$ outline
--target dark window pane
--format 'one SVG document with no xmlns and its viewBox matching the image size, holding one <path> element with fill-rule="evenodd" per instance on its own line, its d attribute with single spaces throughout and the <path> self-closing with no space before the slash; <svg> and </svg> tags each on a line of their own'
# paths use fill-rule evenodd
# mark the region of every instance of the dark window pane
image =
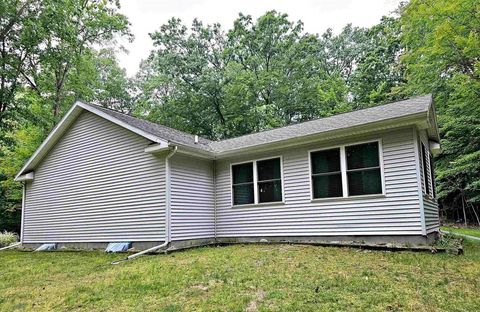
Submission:
<svg viewBox="0 0 480 312">
<path fill-rule="evenodd" d="M 280 167 L 280 160 L 281 159 L 277 158 L 276 159 L 272 159 L 259 161 L 257 162 L 258 180 L 260 181 L 264 180 L 279 179 L 281 178 Z"/>
<path fill-rule="evenodd" d="M 340 149 L 330 149 L 332 150 L 327 150 L 315 152 L 311 152 L 312 170 L 312 174 L 323 173 L 333 172 L 340 171 Z"/>
<path fill-rule="evenodd" d="M 253 182 L 253 163 L 244 163 L 246 164 L 241 164 L 232 166 L 233 178 L 233 184 L 236 184 L 249 182 Z"/>
<path fill-rule="evenodd" d="M 423 175 L 425 186 L 425 192 L 426 194 L 430 194 L 430 177 L 428 173 L 427 166 L 427 152 L 428 152 L 424 144 L 422 144 L 422 159 L 423 171 Z"/>
<path fill-rule="evenodd" d="M 313 185 L 313 198 L 343 197 L 342 187 L 341 173 L 337 174 L 325 175 L 316 176 L 312 177 Z"/>
<path fill-rule="evenodd" d="M 269 182 L 264 182 L 258 183 L 259 199 L 259 203 L 282 201 L 282 190 L 281 181 L 273 181 Z"/>
<path fill-rule="evenodd" d="M 362 168 L 375 167 L 379 166 L 378 142 L 372 142 L 372 143 L 350 146 L 346 147 L 347 167 L 348 170 Z"/>
<path fill-rule="evenodd" d="M 430 170 L 431 174 L 432 188 L 432 195 L 435 199 L 436 196 L 435 185 L 435 179 L 434 168 L 433 157 L 430 153 Z"/>
<path fill-rule="evenodd" d="M 253 182 L 252 184 L 248 184 L 238 185 L 233 186 L 233 197 L 234 205 L 250 204 L 254 203 L 254 193 Z"/>
<path fill-rule="evenodd" d="M 348 190 L 350 196 L 360 195 L 375 194 L 382 194 L 381 176 L 380 169 L 373 169 L 358 171 L 348 172 Z"/>
</svg>

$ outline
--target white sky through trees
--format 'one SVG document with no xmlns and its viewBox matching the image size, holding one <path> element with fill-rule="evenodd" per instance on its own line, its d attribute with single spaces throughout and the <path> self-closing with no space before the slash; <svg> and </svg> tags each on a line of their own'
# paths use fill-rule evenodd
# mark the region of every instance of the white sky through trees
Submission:
<svg viewBox="0 0 480 312">
<path fill-rule="evenodd" d="M 187 27 L 191 25 L 192 20 L 196 17 L 205 24 L 211 24 L 219 22 L 224 30 L 232 28 L 234 21 L 240 12 L 252 15 L 255 19 L 270 10 L 288 14 L 291 21 L 303 20 L 305 32 L 322 34 L 328 28 L 332 28 L 336 34 L 347 24 L 351 23 L 355 26 L 368 27 L 378 23 L 383 15 L 388 15 L 398 7 L 400 0 L 288 0 L 137 0 L 121 0 L 121 12 L 127 16 L 131 24 L 131 30 L 136 39 L 131 43 L 120 41 L 129 53 L 118 52 L 120 66 L 126 68 L 128 76 L 133 76 L 137 71 L 141 60 L 146 58 L 153 47 L 152 42 L 148 34 L 157 30 L 172 17 L 179 17 Z"/>
</svg>

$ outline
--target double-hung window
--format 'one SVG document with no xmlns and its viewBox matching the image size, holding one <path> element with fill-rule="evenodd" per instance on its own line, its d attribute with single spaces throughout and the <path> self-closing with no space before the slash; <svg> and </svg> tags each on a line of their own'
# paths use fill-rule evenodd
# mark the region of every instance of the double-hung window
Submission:
<svg viewBox="0 0 480 312">
<path fill-rule="evenodd" d="M 370 143 L 362 144 L 345 147 L 346 157 L 348 185 L 348 195 L 350 196 L 376 194 L 382 193 L 382 184 L 378 142 L 372 142 Z"/>
<path fill-rule="evenodd" d="M 312 189 L 313 198 L 343 197 L 342 182 L 342 177 L 340 159 L 340 148 L 336 148 L 334 149 L 324 150 L 311 153 L 311 159 L 312 181 L 313 191 Z"/>
<path fill-rule="evenodd" d="M 312 199 L 344 197 L 379 194 L 383 194 L 383 184 L 379 141 L 371 142 L 353 145 L 342 146 L 330 149 L 310 152 L 311 167 Z"/>
<path fill-rule="evenodd" d="M 281 157 L 261 160 L 232 165 L 232 197 L 233 205 L 241 205 L 275 202 L 281 202 L 283 199 L 282 186 Z"/>
</svg>

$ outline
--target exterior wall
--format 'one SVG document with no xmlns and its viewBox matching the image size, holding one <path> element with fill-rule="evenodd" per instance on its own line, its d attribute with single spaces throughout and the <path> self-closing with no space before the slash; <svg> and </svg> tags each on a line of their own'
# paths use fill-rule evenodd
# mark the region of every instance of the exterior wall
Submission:
<svg viewBox="0 0 480 312">
<path fill-rule="evenodd" d="M 426 190 L 425 186 L 426 180 L 423 173 L 424 172 L 423 167 L 422 155 L 420 155 L 420 168 L 422 183 L 422 192 L 423 198 L 425 219 L 426 233 L 429 233 L 438 231 L 440 226 L 439 217 L 439 209 L 437 200 L 428 194 L 426 194 Z M 429 148 L 428 142 L 428 138 L 425 131 L 419 133 L 419 141 L 424 144 Z M 427 153 L 427 174 L 431 177 L 430 159 L 430 155 L 431 154 Z M 434 186 L 434 182 L 430 179 L 429 186 L 430 184 L 430 190 L 432 190 Z M 422 151 L 420 146 L 420 151 Z"/>
<path fill-rule="evenodd" d="M 164 241 L 165 225 L 165 158 L 145 153 L 144 148 L 151 142 L 90 112 L 84 112 L 48 154 L 35 171 L 35 179 L 27 184 L 24 213 L 23 243 L 52 242 L 101 242 L 124 241 Z"/>
<path fill-rule="evenodd" d="M 329 144 L 315 144 L 245 157 L 218 161 L 216 165 L 217 197 L 217 237 L 302 236 L 377 235 L 422 235 L 420 205 L 416 174 L 413 128 L 407 128 L 354 139 L 336 141 Z M 382 140 L 386 195 L 367 198 L 355 198 L 311 201 L 310 194 L 309 150 L 329 147 L 334 145 L 355 143 L 360 141 L 379 138 Z M 285 203 L 252 205 L 247 207 L 231 207 L 231 182 L 230 163 L 283 155 L 284 193 Z"/>
<path fill-rule="evenodd" d="M 170 159 L 171 165 L 171 237 L 173 241 L 192 239 L 214 238 L 215 234 L 215 215 L 213 161 L 204 160 L 177 154 Z"/>
</svg>

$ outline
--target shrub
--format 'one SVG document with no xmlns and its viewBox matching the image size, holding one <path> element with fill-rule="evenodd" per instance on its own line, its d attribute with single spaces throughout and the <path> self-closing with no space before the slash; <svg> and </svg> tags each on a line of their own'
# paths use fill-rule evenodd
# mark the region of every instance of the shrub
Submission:
<svg viewBox="0 0 480 312">
<path fill-rule="evenodd" d="M 12 232 L 10 232 L 4 231 L 6 232 L 0 233 L 0 248 L 8 246 L 14 243 L 18 242 L 19 238 L 17 234 Z"/>
</svg>

